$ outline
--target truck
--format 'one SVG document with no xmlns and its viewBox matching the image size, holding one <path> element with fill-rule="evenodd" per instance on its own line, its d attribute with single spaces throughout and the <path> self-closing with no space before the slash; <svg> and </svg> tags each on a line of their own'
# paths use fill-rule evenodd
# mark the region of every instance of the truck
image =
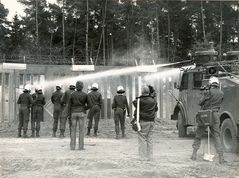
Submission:
<svg viewBox="0 0 239 178">
<path fill-rule="evenodd" d="M 196 113 L 200 110 L 199 101 L 202 96 L 203 92 L 207 89 L 209 79 L 211 76 L 215 76 L 219 78 L 220 83 L 220 87 L 224 93 L 224 98 L 221 107 L 219 111 L 220 117 L 220 135 L 223 147 L 226 152 L 232 152 L 234 153 L 239 151 L 239 82 L 239 51 L 230 51 L 222 56 L 221 60 L 219 61 L 218 52 L 214 50 L 210 50 L 206 51 L 201 51 L 195 52 L 192 60 L 196 67 L 183 70 L 183 71 L 179 82 L 175 83 L 175 86 L 179 91 L 177 102 L 175 106 L 171 115 L 171 120 L 177 120 L 178 136 L 183 137 L 187 136 L 188 128 L 192 126 L 194 129 L 196 126 Z"/>
</svg>

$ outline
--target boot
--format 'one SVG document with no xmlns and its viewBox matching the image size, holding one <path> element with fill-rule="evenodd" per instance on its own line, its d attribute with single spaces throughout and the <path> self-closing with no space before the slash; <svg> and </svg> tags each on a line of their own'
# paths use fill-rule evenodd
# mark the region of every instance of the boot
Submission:
<svg viewBox="0 0 239 178">
<path fill-rule="evenodd" d="M 27 133 L 27 131 L 25 129 L 23 132 L 23 138 L 28 138 Z"/>
<path fill-rule="evenodd" d="M 94 132 L 94 136 L 97 137 L 97 129 L 95 129 Z"/>
<path fill-rule="evenodd" d="M 225 161 L 224 158 L 223 154 L 219 154 L 219 164 L 223 164 L 227 162 Z"/>
<path fill-rule="evenodd" d="M 21 129 L 18 130 L 18 135 L 17 136 L 18 138 L 21 137 Z"/>
<path fill-rule="evenodd" d="M 32 130 L 31 138 L 32 136 L 32 138 L 35 137 L 35 130 Z"/>
<path fill-rule="evenodd" d="M 87 133 L 86 135 L 90 136 L 90 128 L 88 128 Z"/>
<path fill-rule="evenodd" d="M 116 134 L 116 135 L 115 139 L 119 139 L 119 134 Z"/>
<path fill-rule="evenodd" d="M 65 137 L 64 134 L 64 130 L 61 130 L 60 133 L 60 138 L 64 138 Z"/>
<path fill-rule="evenodd" d="M 36 137 L 40 137 L 39 132 L 39 130 L 37 130 L 36 133 Z"/>
<path fill-rule="evenodd" d="M 194 149 L 191 157 L 191 160 L 195 161 L 197 158 L 197 150 Z"/>
<path fill-rule="evenodd" d="M 53 131 L 52 137 L 56 137 L 56 131 Z"/>
</svg>

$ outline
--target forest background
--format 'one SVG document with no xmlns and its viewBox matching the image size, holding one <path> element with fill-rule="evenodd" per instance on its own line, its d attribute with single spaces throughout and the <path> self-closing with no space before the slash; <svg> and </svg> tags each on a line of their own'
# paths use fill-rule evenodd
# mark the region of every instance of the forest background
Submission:
<svg viewBox="0 0 239 178">
<path fill-rule="evenodd" d="M 8 10 L 0 1 L 0 59 L 3 61 L 21 62 L 43 64 L 70 64 L 73 62 L 77 64 L 112 65 L 127 65 L 161 63 L 175 62 L 189 59 L 189 55 L 196 50 L 208 49 L 212 41 L 215 48 L 219 53 L 219 57 L 229 50 L 237 50 L 239 46 L 238 42 L 239 32 L 239 1 L 189 1 L 183 0 L 179 1 L 173 0 L 57 0 L 57 3 L 49 3 L 45 0 L 18 0 L 24 7 L 25 15 L 15 15 L 12 21 L 7 20 Z"/>
</svg>

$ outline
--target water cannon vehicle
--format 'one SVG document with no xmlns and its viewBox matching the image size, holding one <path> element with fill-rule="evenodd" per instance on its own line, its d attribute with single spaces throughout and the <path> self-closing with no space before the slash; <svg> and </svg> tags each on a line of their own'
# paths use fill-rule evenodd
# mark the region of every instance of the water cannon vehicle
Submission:
<svg viewBox="0 0 239 178">
<path fill-rule="evenodd" d="M 183 137 L 187 136 L 187 132 L 189 127 L 196 128 L 196 120 L 195 116 L 200 109 L 198 103 L 204 91 L 208 89 L 208 81 L 211 76 L 215 76 L 219 78 L 220 83 L 220 87 L 224 93 L 224 97 L 222 105 L 219 111 L 220 117 L 220 125 L 221 139 L 223 147 L 226 152 L 238 152 L 239 142 L 239 108 L 238 110 L 239 102 L 239 74 L 238 70 L 239 56 L 239 51 L 231 51 L 225 54 L 221 60 L 219 60 L 218 51 L 210 50 L 206 51 L 195 52 L 195 54 L 193 57 L 193 62 L 196 64 L 195 68 L 182 71 L 182 75 L 179 82 L 174 85 L 179 91 L 178 99 L 171 116 L 171 120 L 177 120 L 177 124 L 178 132 L 179 137 Z"/>
</svg>

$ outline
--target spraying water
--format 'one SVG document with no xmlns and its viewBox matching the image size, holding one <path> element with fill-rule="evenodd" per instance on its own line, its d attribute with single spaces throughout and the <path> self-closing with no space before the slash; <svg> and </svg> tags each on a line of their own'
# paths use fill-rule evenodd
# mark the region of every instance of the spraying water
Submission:
<svg viewBox="0 0 239 178">
<path fill-rule="evenodd" d="M 146 65 L 130 67 L 124 67 L 126 68 L 107 70 L 105 71 L 88 74 L 82 74 L 78 76 L 65 78 L 61 79 L 54 80 L 50 81 L 47 81 L 43 83 L 42 84 L 43 87 L 46 88 L 54 86 L 58 83 L 65 84 L 74 83 L 79 80 L 84 81 L 86 81 L 92 79 L 105 78 L 103 77 L 115 76 L 126 75 L 134 73 L 146 72 L 148 73 L 153 72 L 157 72 L 159 67 L 165 67 L 181 63 L 183 62 L 176 62 L 174 63 L 161 64 L 153 65 Z"/>
</svg>

